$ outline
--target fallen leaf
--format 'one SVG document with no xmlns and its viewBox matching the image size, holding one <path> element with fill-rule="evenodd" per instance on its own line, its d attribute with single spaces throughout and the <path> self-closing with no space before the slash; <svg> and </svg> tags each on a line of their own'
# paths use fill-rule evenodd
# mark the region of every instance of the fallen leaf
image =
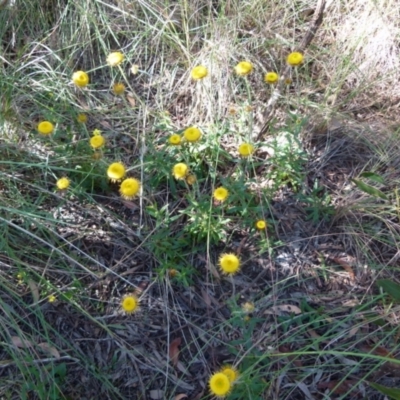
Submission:
<svg viewBox="0 0 400 400">
<path fill-rule="evenodd" d="M 150 390 L 149 395 L 151 399 L 155 400 L 159 400 L 164 398 L 164 392 L 161 390 Z"/>
<path fill-rule="evenodd" d="M 136 100 L 132 97 L 128 95 L 126 95 L 126 97 L 131 106 L 134 107 L 136 106 Z"/>
<path fill-rule="evenodd" d="M 342 266 L 349 275 L 350 278 L 353 282 L 355 279 L 355 275 L 353 270 L 351 266 L 346 262 L 342 259 L 337 257 L 333 257 L 332 260 L 341 266 Z"/>
<path fill-rule="evenodd" d="M 207 306 L 210 307 L 211 305 L 211 300 L 209 295 L 202 287 L 201 291 L 202 297 Z"/>
<path fill-rule="evenodd" d="M 45 343 L 41 343 L 37 345 L 44 351 L 50 354 L 56 358 L 58 359 L 61 357 L 58 351 L 55 347 L 48 345 L 50 344 Z"/>
<path fill-rule="evenodd" d="M 19 348 L 29 348 L 33 346 L 33 344 L 29 341 L 25 339 L 21 339 L 20 337 L 16 336 L 12 336 L 11 339 L 13 345 Z"/>
<path fill-rule="evenodd" d="M 181 343 L 182 339 L 179 337 L 178 337 L 171 342 L 169 348 L 169 356 L 171 360 L 173 365 L 176 367 L 178 362 L 179 354 L 179 347 Z"/>
<path fill-rule="evenodd" d="M 297 315 L 302 313 L 299 307 L 298 307 L 294 305 L 277 305 L 277 306 L 270 307 L 274 314 L 279 314 L 279 315 L 283 312 L 285 312 L 292 313 Z"/>
<path fill-rule="evenodd" d="M 328 389 L 334 394 L 339 395 L 347 393 L 354 393 L 354 391 L 359 382 L 355 380 L 349 380 L 351 379 L 343 381 L 337 380 L 336 380 L 328 382 L 320 382 L 317 384 L 317 388 L 320 389 Z"/>
<path fill-rule="evenodd" d="M 179 395 L 175 396 L 174 400 L 180 400 L 186 398 L 187 398 L 189 397 L 185 394 L 177 394 Z"/>
</svg>

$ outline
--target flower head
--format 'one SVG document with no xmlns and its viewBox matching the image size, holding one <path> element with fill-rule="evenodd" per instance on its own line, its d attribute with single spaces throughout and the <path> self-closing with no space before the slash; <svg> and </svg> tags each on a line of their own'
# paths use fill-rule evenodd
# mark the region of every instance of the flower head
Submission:
<svg viewBox="0 0 400 400">
<path fill-rule="evenodd" d="M 279 77 L 277 73 L 273 72 L 269 72 L 264 75 L 264 81 L 269 84 L 274 84 L 278 81 Z"/>
<path fill-rule="evenodd" d="M 105 138 L 100 134 L 94 134 L 94 135 L 90 140 L 90 146 L 94 149 L 98 149 L 102 147 L 105 143 Z"/>
<path fill-rule="evenodd" d="M 181 136 L 178 134 L 172 134 L 168 139 L 168 140 L 171 145 L 180 145 L 181 143 Z"/>
<path fill-rule="evenodd" d="M 235 255 L 231 253 L 227 254 L 222 254 L 219 259 L 219 265 L 222 272 L 226 274 L 234 274 L 238 272 L 240 268 L 240 259 Z"/>
<path fill-rule="evenodd" d="M 137 179 L 133 178 L 128 178 L 122 181 L 119 191 L 122 197 L 128 200 L 132 199 L 137 195 L 140 190 L 141 185 L 139 181 Z"/>
<path fill-rule="evenodd" d="M 259 220 L 255 222 L 256 229 L 261 230 L 265 230 L 267 226 L 267 224 L 265 220 Z"/>
<path fill-rule="evenodd" d="M 250 302 L 247 302 L 243 304 L 242 307 L 243 312 L 248 313 L 246 314 L 253 313 L 255 309 L 255 307 L 254 303 Z"/>
<path fill-rule="evenodd" d="M 85 87 L 88 85 L 89 81 L 89 77 L 87 73 L 83 71 L 75 71 L 72 76 L 72 80 L 75 85 L 79 87 Z"/>
<path fill-rule="evenodd" d="M 92 133 L 94 136 L 101 135 L 102 131 L 101 133 L 101 130 L 97 129 L 94 129 Z"/>
<path fill-rule="evenodd" d="M 42 134 L 43 135 L 50 135 L 54 130 L 54 126 L 51 122 L 47 121 L 43 121 L 39 123 L 37 127 L 38 132 Z"/>
<path fill-rule="evenodd" d="M 187 176 L 189 169 L 187 165 L 183 163 L 176 163 L 173 168 L 172 173 L 175 178 L 175 179 L 179 180 L 183 179 Z"/>
<path fill-rule="evenodd" d="M 56 296 L 52 295 L 48 296 L 48 302 L 51 303 L 55 302 L 56 300 Z"/>
<path fill-rule="evenodd" d="M 248 61 L 241 61 L 234 67 L 235 71 L 239 76 L 243 76 L 247 75 L 252 72 L 253 68 L 253 64 Z"/>
<path fill-rule="evenodd" d="M 222 202 L 226 200 L 229 194 L 228 190 L 227 189 L 223 187 L 219 187 L 214 190 L 213 196 L 215 200 Z"/>
<path fill-rule="evenodd" d="M 123 164 L 119 162 L 115 162 L 115 163 L 110 164 L 107 170 L 107 174 L 111 181 L 114 182 L 121 180 L 125 175 L 125 168 Z"/>
<path fill-rule="evenodd" d="M 201 137 L 201 131 L 197 127 L 193 126 L 186 129 L 183 134 L 184 138 L 189 142 L 194 142 L 198 141 Z"/>
<path fill-rule="evenodd" d="M 56 185 L 59 190 L 66 190 L 70 185 L 70 180 L 68 178 L 64 177 L 57 180 Z"/>
<path fill-rule="evenodd" d="M 139 71 L 139 66 L 135 64 L 131 66 L 130 70 L 133 75 L 136 75 Z"/>
<path fill-rule="evenodd" d="M 88 119 L 87 115 L 83 113 L 79 113 L 77 117 L 77 121 L 80 123 L 85 123 L 89 120 Z"/>
<path fill-rule="evenodd" d="M 133 294 L 127 294 L 122 298 L 121 305 L 121 309 L 127 314 L 131 314 L 137 311 L 139 306 L 139 301 L 137 297 Z"/>
<path fill-rule="evenodd" d="M 186 176 L 186 180 L 187 184 L 192 185 L 197 181 L 197 179 L 195 175 L 193 174 Z"/>
<path fill-rule="evenodd" d="M 122 83 L 115 83 L 113 86 L 112 90 L 115 95 L 120 95 L 124 93 L 125 89 L 125 85 Z"/>
<path fill-rule="evenodd" d="M 207 68 L 201 65 L 194 67 L 191 71 L 191 76 L 193 80 L 200 80 L 204 78 L 208 75 L 208 71 Z"/>
<path fill-rule="evenodd" d="M 254 151 L 254 147 L 252 144 L 246 143 L 241 143 L 243 144 L 239 145 L 238 150 L 239 154 L 243 157 L 247 157 L 251 155 Z"/>
<path fill-rule="evenodd" d="M 239 375 L 237 369 L 232 366 L 228 365 L 227 365 L 223 367 L 222 368 L 220 371 L 221 372 L 227 376 L 231 384 L 235 382 L 237 379 Z"/>
<path fill-rule="evenodd" d="M 211 376 L 209 380 L 209 384 L 210 390 L 212 394 L 221 398 L 222 398 L 228 395 L 231 389 L 231 384 L 228 377 L 223 373 L 221 372 L 217 372 Z"/>
<path fill-rule="evenodd" d="M 125 57 L 123 53 L 119 52 L 111 52 L 107 57 L 107 63 L 112 67 L 117 66 L 123 61 Z"/>
<path fill-rule="evenodd" d="M 292 83 L 292 79 L 290 78 L 286 78 L 284 82 L 286 85 L 290 85 Z"/>
<path fill-rule="evenodd" d="M 296 66 L 300 65 L 303 61 L 304 58 L 302 53 L 298 52 L 293 52 L 289 54 L 287 58 L 287 63 L 291 66 Z"/>
</svg>

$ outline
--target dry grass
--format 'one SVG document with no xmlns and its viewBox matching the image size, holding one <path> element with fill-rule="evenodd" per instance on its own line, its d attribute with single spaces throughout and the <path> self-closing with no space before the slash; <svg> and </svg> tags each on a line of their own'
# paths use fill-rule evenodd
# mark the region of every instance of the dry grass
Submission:
<svg viewBox="0 0 400 400">
<path fill-rule="evenodd" d="M 264 122 L 263 114 L 272 89 L 261 81 L 265 72 L 283 70 L 286 56 L 299 43 L 309 27 L 316 1 L 270 2 L 264 0 L 215 2 L 204 0 L 195 2 L 129 1 L 58 2 L 11 2 L 2 6 L 0 18 L 2 48 L 0 166 L 0 286 L 1 330 L 0 397 L 15 399 L 119 398 L 148 399 L 211 398 L 207 385 L 209 376 L 224 364 L 234 364 L 242 374 L 229 399 L 385 398 L 368 383 L 399 387 L 398 305 L 379 291 L 375 280 L 386 278 L 398 283 L 400 230 L 399 213 L 398 111 L 399 1 L 328 1 L 322 26 L 307 51 L 303 67 L 293 70 L 293 82 L 278 100 L 268 134 L 260 138 L 258 151 L 250 163 L 235 160 L 237 144 L 256 139 Z M 107 163 L 122 160 L 144 185 L 143 197 L 132 201 L 120 200 L 117 186 L 104 180 Z M 195 123 L 206 132 L 198 148 L 184 155 L 165 145 L 168 135 Z M 192 191 L 169 179 L 172 164 L 188 157 L 200 183 Z M 358 189 L 351 180 L 371 171 L 383 178 L 383 183 L 365 181 L 386 193 L 390 200 L 378 199 Z M 217 270 L 218 258 L 222 252 L 235 252 L 243 260 L 240 274 L 228 278 Z M 101 129 L 108 140 L 103 159 L 95 163 L 86 142 L 94 128 Z M 120 298 L 130 292 L 140 297 L 141 311 L 130 317 L 120 312 Z M 233 207 L 217 207 L 210 199 L 213 188 L 229 184 Z M 57 123 L 57 135 L 47 141 L 38 138 L 35 127 L 42 118 Z M 77 68 L 90 72 L 90 89 L 81 91 L 71 86 L 70 77 Z M 254 72 L 246 79 L 235 77 L 231 68 L 241 59 L 253 62 Z M 112 70 L 104 63 L 108 52 L 119 50 L 126 54 L 126 63 Z M 209 68 L 209 78 L 199 82 L 190 81 L 190 69 L 199 63 Z M 66 174 L 73 182 L 71 192 L 54 192 L 55 180 Z M 297 132 L 300 140 L 284 151 L 282 131 Z M 109 92 L 114 82 L 124 81 L 129 91 L 119 99 Z M 269 222 L 267 236 L 253 230 L 254 220 L 263 217 Z M 75 123 L 78 112 L 87 112 L 90 118 L 86 127 Z M 247 301 L 255 304 L 250 317 L 241 308 Z M 133 64 L 139 65 L 139 74 L 129 72 Z"/>
</svg>

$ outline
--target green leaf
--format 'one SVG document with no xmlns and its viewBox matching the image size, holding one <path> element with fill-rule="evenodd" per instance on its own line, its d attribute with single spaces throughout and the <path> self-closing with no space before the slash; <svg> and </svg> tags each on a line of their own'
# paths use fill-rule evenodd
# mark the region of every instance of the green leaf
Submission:
<svg viewBox="0 0 400 400">
<path fill-rule="evenodd" d="M 387 293 L 395 300 L 400 301 L 400 285 L 388 279 L 383 279 L 381 280 L 377 280 L 376 284 L 380 287 Z"/>
<path fill-rule="evenodd" d="M 378 189 L 363 182 L 359 180 L 353 179 L 350 180 L 355 183 L 359 189 L 363 191 L 372 196 L 381 198 L 385 200 L 387 200 L 387 196 L 381 191 Z"/>
<path fill-rule="evenodd" d="M 371 172 L 364 172 L 359 176 L 366 178 L 368 178 L 378 183 L 384 183 L 384 181 L 383 177 L 375 173 Z"/>
<path fill-rule="evenodd" d="M 400 389 L 392 388 L 388 387 L 378 384 L 369 382 L 369 385 L 383 394 L 388 396 L 393 400 L 400 400 Z"/>
</svg>

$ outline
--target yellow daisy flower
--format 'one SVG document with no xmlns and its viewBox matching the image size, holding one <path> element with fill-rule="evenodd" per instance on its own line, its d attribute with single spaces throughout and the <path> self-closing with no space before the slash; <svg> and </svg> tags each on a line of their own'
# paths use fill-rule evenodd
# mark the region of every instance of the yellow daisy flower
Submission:
<svg viewBox="0 0 400 400">
<path fill-rule="evenodd" d="M 238 150 L 239 154 L 243 157 L 247 157 L 251 155 L 254 151 L 254 147 L 252 144 L 246 143 L 241 143 L 243 144 L 239 145 Z"/>
<path fill-rule="evenodd" d="M 289 54 L 287 58 L 287 63 L 291 66 L 296 66 L 300 65 L 303 61 L 304 57 L 302 53 L 298 52 L 293 52 Z"/>
<path fill-rule="evenodd" d="M 113 86 L 112 90 L 115 95 L 120 95 L 124 93 L 125 89 L 125 85 L 122 83 L 115 83 Z"/>
<path fill-rule="evenodd" d="M 94 136 L 90 138 L 90 146 L 94 149 L 98 149 L 102 147 L 105 143 L 105 139 L 102 135 L 98 134 L 95 134 Z"/>
<path fill-rule="evenodd" d="M 48 302 L 51 303 L 55 302 L 56 300 L 56 296 L 52 295 L 48 296 Z"/>
<path fill-rule="evenodd" d="M 253 68 L 253 64 L 247 61 L 242 61 L 237 64 L 234 69 L 238 76 L 243 76 L 247 75 L 252 72 Z"/>
<path fill-rule="evenodd" d="M 261 230 L 265 230 L 267 226 L 267 224 L 265 220 L 258 220 L 255 225 L 256 227 L 256 229 Z"/>
<path fill-rule="evenodd" d="M 77 117 L 77 121 L 80 123 L 87 123 L 88 119 L 87 115 L 83 113 L 79 113 Z"/>
<path fill-rule="evenodd" d="M 75 85 L 79 87 L 85 87 L 88 85 L 89 81 L 89 77 L 87 73 L 83 71 L 75 71 L 72 76 L 72 80 Z"/>
<path fill-rule="evenodd" d="M 128 200 L 132 199 L 139 193 L 141 185 L 139 180 L 138 180 L 134 178 L 128 178 L 122 181 L 119 191 L 122 197 Z"/>
<path fill-rule="evenodd" d="M 119 162 L 115 162 L 115 163 L 110 164 L 107 171 L 107 175 L 112 182 L 115 182 L 121 180 L 125 175 L 126 170 L 123 164 Z"/>
<path fill-rule="evenodd" d="M 175 179 L 179 180 L 183 179 L 187 176 L 189 169 L 187 165 L 183 163 L 176 163 L 173 168 L 172 173 L 175 178 Z"/>
<path fill-rule="evenodd" d="M 264 81 L 269 84 L 275 84 L 279 79 L 279 77 L 277 73 L 273 72 L 269 72 L 264 75 Z"/>
<path fill-rule="evenodd" d="M 194 67 L 191 71 L 191 76 L 193 80 L 200 80 L 204 78 L 208 75 L 208 71 L 207 68 L 201 65 Z"/>
<path fill-rule="evenodd" d="M 209 382 L 209 387 L 212 394 L 220 398 L 222 398 L 228 395 L 231 389 L 231 384 L 228 377 L 223 373 L 221 372 L 217 372 L 210 377 Z"/>
<path fill-rule="evenodd" d="M 94 129 L 92 133 L 94 136 L 99 135 L 101 135 L 102 131 L 98 129 Z"/>
<path fill-rule="evenodd" d="M 123 53 L 119 52 L 111 52 L 107 57 L 107 63 L 112 67 L 117 66 L 120 64 L 121 64 L 125 57 Z"/>
<path fill-rule="evenodd" d="M 178 134 L 172 134 L 169 138 L 168 140 L 171 145 L 180 145 L 181 143 L 181 136 Z"/>
<path fill-rule="evenodd" d="M 215 200 L 222 202 L 226 200 L 229 194 L 228 190 L 227 189 L 223 187 L 219 187 L 214 190 L 213 196 Z"/>
<path fill-rule="evenodd" d="M 57 180 L 56 185 L 59 190 L 66 190 L 70 185 L 70 180 L 68 178 L 64 177 Z"/>
<path fill-rule="evenodd" d="M 42 134 L 43 135 L 50 135 L 54 130 L 54 126 L 51 122 L 47 121 L 43 121 L 39 123 L 37 127 L 38 132 Z"/>
<path fill-rule="evenodd" d="M 131 314 L 137 311 L 139 307 L 139 301 L 137 297 L 133 294 L 127 294 L 122 298 L 121 305 L 121 309 L 127 314 Z"/>
<path fill-rule="evenodd" d="M 223 367 L 222 368 L 220 371 L 221 372 L 227 376 L 231 384 L 233 384 L 237 379 L 239 375 L 237 369 L 232 366 L 228 365 L 227 365 Z"/>
<path fill-rule="evenodd" d="M 193 126 L 186 129 L 183 134 L 184 138 L 189 142 L 194 142 L 198 141 L 201 137 L 201 131 L 196 127 Z"/>
<path fill-rule="evenodd" d="M 255 307 L 254 303 L 250 302 L 247 302 L 243 304 L 242 307 L 243 312 L 248 313 L 246 314 L 250 313 L 253 313 L 255 309 Z"/>
<path fill-rule="evenodd" d="M 219 259 L 219 265 L 222 272 L 226 274 L 234 274 L 238 272 L 240 268 L 240 259 L 235 255 L 231 253 L 229 254 L 222 254 Z"/>
</svg>

